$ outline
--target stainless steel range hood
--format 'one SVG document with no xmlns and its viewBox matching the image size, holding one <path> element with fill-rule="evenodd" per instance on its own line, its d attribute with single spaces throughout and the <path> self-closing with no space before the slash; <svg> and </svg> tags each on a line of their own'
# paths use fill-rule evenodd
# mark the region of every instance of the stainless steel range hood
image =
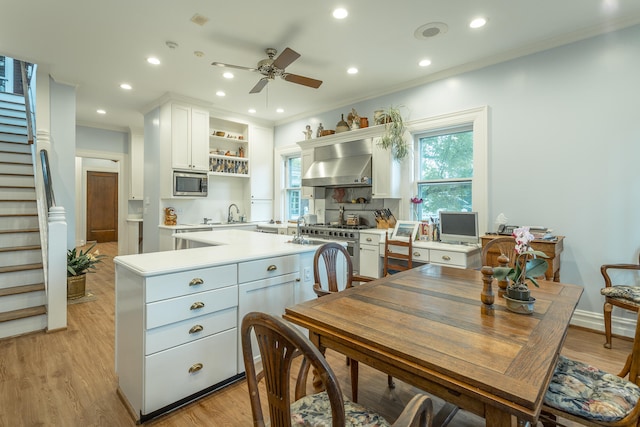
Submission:
<svg viewBox="0 0 640 427">
<path fill-rule="evenodd" d="M 370 186 L 372 169 L 371 139 L 367 139 L 317 148 L 314 151 L 314 162 L 302 178 L 302 186 L 315 187 Z"/>
</svg>

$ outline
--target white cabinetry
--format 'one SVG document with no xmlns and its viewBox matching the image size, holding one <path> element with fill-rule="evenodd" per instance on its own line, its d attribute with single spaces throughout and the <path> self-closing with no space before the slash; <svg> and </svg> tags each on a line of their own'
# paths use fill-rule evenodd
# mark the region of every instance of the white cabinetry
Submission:
<svg viewBox="0 0 640 427">
<path fill-rule="evenodd" d="M 277 316 L 284 314 L 284 308 L 294 304 L 294 286 L 300 279 L 300 267 L 298 254 L 273 258 L 239 263 L 239 311 L 238 315 L 239 325 L 247 313 L 254 311 L 265 312 Z M 244 372 L 244 365 L 241 346 L 241 340 L 239 336 L 238 343 L 238 372 Z M 257 350 L 257 342 L 252 347 Z M 258 355 L 256 350 L 254 357 Z"/>
<path fill-rule="evenodd" d="M 139 134 L 130 134 L 129 155 L 129 168 L 130 172 L 129 185 L 129 200 L 143 200 L 143 183 L 144 177 L 143 173 L 144 163 L 144 136 Z"/>
<path fill-rule="evenodd" d="M 172 169 L 189 170 L 208 171 L 209 165 L 208 157 L 209 139 L 208 135 L 209 129 L 209 113 L 195 108 L 183 105 L 171 103 L 171 142 L 172 164 Z"/>
<path fill-rule="evenodd" d="M 476 246 L 472 246 L 428 241 L 415 241 L 413 244 L 412 259 L 414 263 L 428 263 L 458 268 L 473 269 L 477 269 L 481 267 L 480 248 Z M 384 235 L 379 246 L 379 253 L 381 258 L 384 257 Z"/>
<path fill-rule="evenodd" d="M 387 230 L 376 230 L 361 230 L 360 232 L 359 255 L 360 275 L 376 278 L 382 277 L 382 261 L 380 255 L 379 245 L 381 241 L 384 242 L 384 233 Z"/>
<path fill-rule="evenodd" d="M 374 138 L 372 146 L 372 198 L 401 198 L 401 192 L 400 184 L 401 174 L 400 163 L 392 159 L 391 150 L 384 149 L 378 145 L 380 138 Z"/>
<path fill-rule="evenodd" d="M 273 146 L 273 133 L 272 129 L 265 128 L 254 126 L 249 126 L 249 133 L 251 141 L 249 146 L 250 168 L 251 173 L 250 184 L 250 221 L 267 221 L 273 218 L 274 153 Z"/>
<path fill-rule="evenodd" d="M 198 393 L 204 393 L 235 378 L 237 373 L 237 313 L 238 301 L 236 264 L 212 267 L 148 277 L 141 276 L 116 263 L 116 369 L 119 379 L 119 389 L 140 421 L 144 421 L 156 414 L 169 409 L 180 400 Z"/>
</svg>

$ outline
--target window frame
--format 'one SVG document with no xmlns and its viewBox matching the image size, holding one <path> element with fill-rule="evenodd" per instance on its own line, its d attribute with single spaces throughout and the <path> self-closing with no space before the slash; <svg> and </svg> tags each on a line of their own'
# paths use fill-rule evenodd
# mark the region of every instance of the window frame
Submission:
<svg viewBox="0 0 640 427">
<path fill-rule="evenodd" d="M 488 106 L 480 107 L 447 114 L 414 121 L 407 124 L 407 128 L 411 135 L 414 142 L 414 156 L 413 173 L 411 178 L 413 194 L 417 193 L 419 162 L 418 158 L 417 135 L 423 135 L 427 133 L 449 128 L 454 129 L 466 125 L 471 125 L 473 132 L 473 165 L 474 175 L 472 179 L 472 210 L 478 212 L 479 235 L 484 235 L 488 229 Z"/>
</svg>

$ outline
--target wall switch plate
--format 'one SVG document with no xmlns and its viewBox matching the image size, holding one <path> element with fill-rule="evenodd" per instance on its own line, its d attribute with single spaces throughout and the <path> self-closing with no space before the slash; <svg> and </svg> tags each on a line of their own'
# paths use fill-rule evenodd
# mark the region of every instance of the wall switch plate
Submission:
<svg viewBox="0 0 640 427">
<path fill-rule="evenodd" d="M 311 270 L 309 267 L 305 267 L 303 271 L 303 274 L 305 282 L 311 280 Z"/>
</svg>

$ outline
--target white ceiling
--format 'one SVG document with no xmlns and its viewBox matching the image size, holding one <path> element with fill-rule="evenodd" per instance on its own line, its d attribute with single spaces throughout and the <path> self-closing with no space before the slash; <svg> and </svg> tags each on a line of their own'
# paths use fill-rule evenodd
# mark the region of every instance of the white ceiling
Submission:
<svg viewBox="0 0 640 427">
<path fill-rule="evenodd" d="M 276 123 L 345 105 L 460 72 L 549 48 L 640 22 L 640 0 L 453 0 L 402 0 L 398 1 L 362 0 L 315 1 L 309 0 L 230 1 L 178 0 L 4 0 L 0 17 L 0 54 L 36 63 L 43 67 L 59 82 L 77 86 L 77 123 L 109 128 L 142 129 L 144 109 L 168 92 L 203 101 L 213 109 L 247 115 L 250 107 L 257 109 L 255 116 Z M 214 61 L 251 67 L 265 57 L 264 50 L 270 46 L 282 51 L 287 46 L 302 55 L 286 71 L 325 81 L 318 90 L 275 79 L 259 94 L 248 93 L 262 75 L 254 72 L 234 70 L 235 78 L 229 81 L 221 76 L 224 69 L 209 65 Z M 419 40 L 413 36 L 417 28 L 432 21 L 446 23 L 448 31 L 430 39 Z M 488 25 L 474 31 L 468 27 L 470 20 L 478 16 L 488 17 Z M 340 22 L 331 16 L 333 7 L 344 6 L 350 15 Z M 190 20 L 196 13 L 210 19 L 204 26 L 197 25 Z M 155 68 L 145 61 L 148 56 L 157 56 L 163 63 Z M 432 60 L 432 66 L 422 68 L 416 65 L 423 57 Z M 353 65 L 361 71 L 355 75 L 348 75 L 345 70 Z M 127 92 L 118 88 L 124 81 L 134 88 Z M 166 46 L 167 40 L 179 44 L 174 50 Z M 107 110 L 107 115 L 95 114 L 98 107 Z M 225 98 L 216 96 L 216 90 L 225 90 Z M 203 52 L 201 58 L 194 55 L 195 50 Z M 285 113 L 275 113 L 277 107 L 283 108 Z"/>
</svg>

